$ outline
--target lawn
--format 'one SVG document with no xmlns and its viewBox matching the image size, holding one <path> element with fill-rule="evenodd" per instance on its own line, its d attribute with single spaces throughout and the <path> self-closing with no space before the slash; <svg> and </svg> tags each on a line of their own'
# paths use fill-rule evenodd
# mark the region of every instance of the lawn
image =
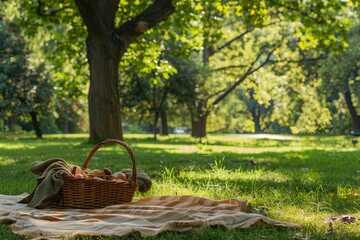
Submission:
<svg viewBox="0 0 360 240">
<path fill-rule="evenodd" d="M 326 235 L 328 224 L 323 221 L 330 217 L 348 215 L 360 218 L 360 199 L 357 194 L 360 190 L 360 146 L 353 146 L 351 136 L 278 136 L 271 138 L 249 135 L 210 135 L 202 144 L 186 135 L 172 135 L 168 137 L 161 137 L 156 141 L 149 135 L 130 134 L 125 136 L 126 142 L 133 148 L 136 158 L 137 166 L 149 174 L 153 180 L 153 188 L 145 194 L 136 193 L 135 198 L 156 195 L 177 195 L 188 194 L 216 199 L 235 198 L 242 200 L 247 199 L 256 210 L 274 219 L 296 223 L 302 226 L 301 230 L 277 229 L 271 226 L 263 227 L 258 226 L 244 230 L 231 230 L 207 228 L 189 234 L 167 233 L 148 239 L 301 239 L 360 239 L 360 220 L 351 224 L 333 223 L 334 232 Z M 56 157 L 64 159 L 68 162 L 81 165 L 88 154 L 94 146 L 87 142 L 87 135 L 75 134 L 73 135 L 47 135 L 42 139 L 36 139 L 29 136 L 0 137 L 0 194 L 13 195 L 32 191 L 36 184 L 35 178 L 28 169 L 31 162 Z M 91 169 L 105 167 L 116 170 L 132 167 L 130 157 L 121 146 L 108 145 L 97 152 L 88 165 Z M 12 234 L 5 225 L 0 225 L 0 239 L 23 239 L 22 237 Z M 121 239 L 100 237 L 95 238 L 79 236 L 75 239 Z M 132 234 L 126 239 L 138 239 L 137 234 Z"/>
</svg>

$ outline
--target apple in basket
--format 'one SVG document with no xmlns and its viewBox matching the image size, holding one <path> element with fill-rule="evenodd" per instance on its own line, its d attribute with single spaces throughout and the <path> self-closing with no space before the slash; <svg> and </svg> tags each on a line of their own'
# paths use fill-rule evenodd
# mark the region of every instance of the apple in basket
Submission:
<svg viewBox="0 0 360 240">
<path fill-rule="evenodd" d="M 80 173 L 78 173 L 74 175 L 75 177 L 76 178 L 81 179 L 86 178 Z"/>
<path fill-rule="evenodd" d="M 114 174 L 113 173 L 112 179 L 115 180 L 122 180 L 126 181 L 127 180 L 127 176 L 123 173 L 122 172 L 118 172 Z"/>
<path fill-rule="evenodd" d="M 104 172 L 98 169 L 94 169 L 89 173 L 93 176 L 100 176 L 104 174 Z"/>
<path fill-rule="evenodd" d="M 104 175 L 109 176 L 113 175 L 111 174 L 113 173 L 109 170 L 111 169 L 106 168 L 104 168 L 103 173 L 104 171 Z"/>
</svg>

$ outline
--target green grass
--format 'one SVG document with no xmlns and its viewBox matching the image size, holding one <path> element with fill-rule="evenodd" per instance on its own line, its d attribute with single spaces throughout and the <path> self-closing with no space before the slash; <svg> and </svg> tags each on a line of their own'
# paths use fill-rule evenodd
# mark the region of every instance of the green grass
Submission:
<svg viewBox="0 0 360 240">
<path fill-rule="evenodd" d="M 147 239 L 352 239 L 360 239 L 360 221 L 348 225 L 338 222 L 334 224 L 335 234 L 325 235 L 327 225 L 324 221 L 325 218 L 342 215 L 351 215 L 360 218 L 360 198 L 350 194 L 354 190 L 360 193 L 360 147 L 353 146 L 351 142 L 352 138 L 344 136 L 303 136 L 290 140 L 247 138 L 236 135 L 210 135 L 204 144 L 200 144 L 195 140 L 185 135 L 173 135 L 169 137 L 160 137 L 156 142 L 148 135 L 133 134 L 124 136 L 135 153 L 138 167 L 146 171 L 153 180 L 153 189 L 144 195 L 136 194 L 135 198 L 154 195 L 163 195 L 188 194 L 217 199 L 232 198 L 247 199 L 255 209 L 265 209 L 265 214 L 275 219 L 297 223 L 303 227 L 299 230 L 276 229 L 271 226 L 250 228 L 245 230 L 231 230 L 207 228 L 197 230 L 190 234 L 168 233 Z M 44 139 L 37 139 L 29 137 L 0 137 L 0 194 L 13 195 L 31 191 L 37 182 L 28 169 L 31 162 L 55 157 L 62 158 L 71 163 L 81 164 L 94 146 L 87 143 L 87 135 L 46 135 Z M 114 170 L 131 167 L 131 161 L 126 151 L 119 146 L 108 145 L 97 152 L 88 164 L 90 168 L 108 167 Z M 9 232 L 7 226 L 0 225 L 0 239 L 23 239 Z M 80 236 L 75 239 L 124 239 L 124 238 L 89 237 Z M 141 239 L 137 234 L 131 234 L 126 239 Z"/>
</svg>

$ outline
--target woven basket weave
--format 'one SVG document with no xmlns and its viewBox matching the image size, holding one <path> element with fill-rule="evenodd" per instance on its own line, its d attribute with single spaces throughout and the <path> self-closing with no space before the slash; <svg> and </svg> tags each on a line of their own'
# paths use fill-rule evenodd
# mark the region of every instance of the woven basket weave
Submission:
<svg viewBox="0 0 360 240">
<path fill-rule="evenodd" d="M 58 207 L 67 208 L 76 208 L 87 209 L 102 208 L 107 206 L 129 202 L 131 202 L 137 188 L 136 175 L 136 160 L 133 152 L 129 145 L 122 141 L 115 139 L 108 139 L 101 142 L 97 145 L 94 148 L 89 154 L 83 164 L 82 168 L 87 168 L 89 161 L 99 148 L 100 149 L 104 144 L 115 143 L 124 147 L 130 155 L 132 162 L 132 177 L 126 181 L 105 180 L 101 179 L 91 178 L 86 179 L 84 178 L 76 178 L 72 175 L 63 175 L 64 184 L 61 190 L 62 200 Z"/>
</svg>

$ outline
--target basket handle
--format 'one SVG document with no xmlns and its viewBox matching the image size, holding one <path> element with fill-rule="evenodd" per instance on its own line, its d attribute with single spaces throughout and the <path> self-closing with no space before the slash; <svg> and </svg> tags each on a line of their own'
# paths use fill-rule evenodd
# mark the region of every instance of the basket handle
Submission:
<svg viewBox="0 0 360 240">
<path fill-rule="evenodd" d="M 83 168 L 87 168 L 89 162 L 92 157 L 96 152 L 99 149 L 104 145 L 110 143 L 116 143 L 124 147 L 128 152 L 131 158 L 132 162 L 132 178 L 131 180 L 133 184 L 136 184 L 136 161 L 135 156 L 133 151 L 128 144 L 123 141 L 121 141 L 117 139 L 107 139 L 97 144 L 94 148 L 89 154 L 83 164 Z"/>
</svg>

